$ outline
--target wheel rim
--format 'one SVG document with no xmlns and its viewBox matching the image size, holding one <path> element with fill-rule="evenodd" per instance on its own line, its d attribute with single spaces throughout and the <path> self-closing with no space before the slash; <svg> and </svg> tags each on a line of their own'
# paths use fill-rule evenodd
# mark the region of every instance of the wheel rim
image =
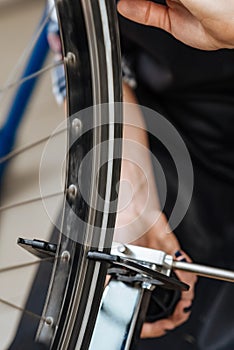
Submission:
<svg viewBox="0 0 234 350">
<path fill-rule="evenodd" d="M 88 348 L 98 309 L 106 273 L 106 264 L 88 261 L 86 257 L 89 249 L 95 249 L 107 252 L 110 250 L 114 228 L 115 214 L 117 202 L 112 203 L 120 173 L 121 146 L 119 140 L 121 136 L 121 115 L 120 104 L 114 104 L 121 100 L 120 73 L 118 38 L 116 32 L 116 18 L 114 1 L 72 1 L 58 1 L 58 12 L 62 33 L 72 33 L 63 37 L 63 45 L 68 88 L 69 139 L 68 174 L 66 185 L 67 198 L 64 205 L 63 226 L 58 256 L 62 256 L 65 252 L 69 252 L 69 260 L 56 259 L 53 275 L 43 315 L 44 319 L 52 319 L 56 327 L 43 321 L 40 325 L 37 338 L 41 342 L 54 349 L 84 349 Z M 100 145 L 105 146 L 95 150 L 92 158 L 89 162 L 89 167 L 92 175 L 87 179 L 87 173 L 79 180 L 79 170 L 83 157 L 93 147 Z M 78 121 L 85 130 L 89 130 L 82 138 L 74 139 L 73 125 Z M 96 106 L 86 110 L 91 116 L 91 126 L 86 111 L 83 118 L 77 115 L 77 111 L 91 105 Z M 104 198 L 102 209 L 96 210 L 98 203 L 98 195 Z M 74 30 L 80 33 L 80 38 L 75 37 L 71 28 L 72 24 L 78 27 Z M 90 199 L 88 203 L 80 195 L 80 186 L 85 193 L 85 197 Z M 81 83 L 85 87 L 82 91 L 78 88 Z M 74 233 L 78 231 L 82 234 L 78 238 Z M 75 196 L 71 194 L 70 188 L 76 192 Z M 114 21 L 114 29 L 109 23 Z M 108 103 L 101 107 L 100 103 Z M 108 179 L 105 184 L 103 179 Z M 89 56 L 87 61 L 87 51 Z"/>
<path fill-rule="evenodd" d="M 121 143 L 121 103 L 121 81 L 119 44 L 118 40 L 115 1 L 102 1 L 62 0 L 57 3 L 60 26 L 62 37 L 68 96 L 67 101 L 68 116 L 67 127 L 69 135 L 68 149 L 67 174 L 63 212 L 62 224 L 58 231 L 61 231 L 58 247 L 43 314 L 35 310 L 36 324 L 41 317 L 36 340 L 31 339 L 34 334 L 34 330 L 24 336 L 29 347 L 37 348 L 36 343 L 52 349 L 73 349 L 78 348 L 87 349 L 98 310 L 106 273 L 106 264 L 87 260 L 86 256 L 89 249 L 109 252 L 114 228 L 116 205 L 116 186 L 118 182 L 120 173 Z M 22 311 L 25 316 L 27 309 L 35 311 L 30 302 L 36 304 L 39 291 L 35 292 L 35 284 L 33 288 L 35 300 L 29 297 L 27 305 Z M 91 170 L 88 174 L 83 170 L 85 156 L 87 159 L 86 164 Z M 38 273 L 43 271 L 43 259 Z M 80 133 L 80 121 L 82 125 L 82 137 Z M 45 277 L 42 272 L 39 282 Z M 86 118 L 87 112 L 91 118 Z M 91 157 L 87 157 L 91 150 Z M 79 30 L 79 36 L 75 34 Z M 77 238 L 77 230 L 80 232 Z M 79 222 L 77 228 L 77 217 Z M 45 281 L 46 287 L 49 283 Z"/>
</svg>

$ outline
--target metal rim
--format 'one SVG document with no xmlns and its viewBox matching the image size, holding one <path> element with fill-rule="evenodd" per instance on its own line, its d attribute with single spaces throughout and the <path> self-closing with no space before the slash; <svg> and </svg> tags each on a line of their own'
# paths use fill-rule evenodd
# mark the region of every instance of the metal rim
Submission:
<svg viewBox="0 0 234 350">
<path fill-rule="evenodd" d="M 120 170 L 121 146 L 119 140 L 122 134 L 121 127 L 121 111 L 114 102 L 121 102 L 121 81 L 119 39 L 117 29 L 117 19 L 115 7 L 115 1 L 105 0 L 92 1 L 82 0 L 62 0 L 57 2 L 57 9 L 62 37 L 67 82 L 68 100 L 69 155 L 67 165 L 66 198 L 64 203 L 63 224 L 59 247 L 57 255 L 67 257 L 63 259 L 55 259 L 53 274 L 43 314 L 43 320 L 40 324 L 37 339 L 52 349 L 88 349 L 102 293 L 107 268 L 106 263 L 90 261 L 86 257 L 89 250 L 94 249 L 109 253 L 111 245 L 115 219 L 115 211 L 112 204 L 110 209 L 111 200 L 115 195 L 116 185 L 119 180 Z M 86 193 L 92 205 L 87 204 L 79 193 L 79 167 L 84 156 L 90 149 L 104 142 L 106 148 L 104 152 L 95 151 L 93 159 L 89 163 L 91 169 L 90 186 Z M 106 103 L 106 111 L 103 122 L 103 112 L 97 107 L 93 108 L 92 131 L 83 136 L 81 140 L 74 140 L 73 126 L 77 124 L 77 112 L 92 105 L 97 105 Z M 74 239 L 77 231 L 77 223 L 74 219 L 74 213 L 82 219 L 79 229 L 81 233 L 79 239 Z M 100 193 L 104 201 L 101 210 L 94 211 L 98 204 L 98 197 Z M 85 118 L 81 122 L 86 123 Z"/>
</svg>

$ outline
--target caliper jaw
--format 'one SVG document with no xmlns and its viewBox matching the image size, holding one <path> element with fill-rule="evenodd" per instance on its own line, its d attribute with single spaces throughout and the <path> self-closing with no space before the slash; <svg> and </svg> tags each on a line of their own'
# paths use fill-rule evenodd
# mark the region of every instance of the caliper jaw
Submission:
<svg viewBox="0 0 234 350">
<path fill-rule="evenodd" d="M 162 251 L 143 247 L 132 245 L 127 244 L 127 245 L 116 243 L 114 243 L 111 250 L 111 254 L 119 256 L 123 258 L 127 258 L 128 260 L 135 261 L 144 265 L 146 265 L 150 268 L 159 272 L 167 276 L 170 276 L 172 268 L 173 258 L 171 255 L 169 255 Z"/>
<path fill-rule="evenodd" d="M 161 251 L 130 245 L 126 245 L 114 244 L 110 254 L 105 254 L 101 252 L 93 251 L 88 252 L 87 258 L 109 263 L 111 266 L 123 268 L 128 271 L 130 277 L 128 281 L 142 281 L 144 289 L 147 286 L 149 290 L 152 286 L 159 285 L 165 288 L 185 291 L 189 289 L 188 285 L 173 277 L 170 277 L 172 262 L 172 257 Z M 127 280 L 126 274 L 123 274 L 123 279 Z"/>
<path fill-rule="evenodd" d="M 176 290 L 177 291 L 165 291 L 165 293 L 179 293 L 184 290 L 188 290 L 188 286 L 177 279 L 170 276 L 172 268 L 173 257 L 161 251 L 131 245 L 113 244 L 111 254 L 105 254 L 101 252 L 93 251 L 88 252 L 88 258 L 108 263 L 110 266 L 108 273 L 112 276 L 104 292 L 92 340 L 90 346 L 90 350 L 103 350 L 103 334 L 108 342 L 108 348 L 113 349 L 130 350 L 135 349 L 135 343 L 139 339 L 141 328 L 146 316 L 152 293 L 156 292 L 161 289 L 159 287 Z"/>
</svg>

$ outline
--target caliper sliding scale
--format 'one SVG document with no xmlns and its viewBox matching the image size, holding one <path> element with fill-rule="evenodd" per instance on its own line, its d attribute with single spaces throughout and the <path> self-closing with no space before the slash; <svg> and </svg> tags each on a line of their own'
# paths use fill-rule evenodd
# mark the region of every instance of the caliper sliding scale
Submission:
<svg viewBox="0 0 234 350">
<path fill-rule="evenodd" d="M 96 252 L 88 252 L 88 258 L 103 261 L 109 262 L 115 272 L 120 272 L 118 279 L 113 276 L 105 289 L 89 350 L 134 350 L 135 346 L 135 340 L 139 337 L 140 331 L 152 290 L 159 285 L 166 288 L 172 288 L 184 290 L 188 289 L 186 285 L 170 277 L 171 270 L 178 270 L 190 272 L 200 276 L 231 282 L 234 282 L 234 271 L 176 260 L 171 256 L 162 251 L 131 245 L 126 245 L 114 243 L 110 255 Z M 121 274 L 121 271 L 129 271 L 130 275 Z"/>
</svg>

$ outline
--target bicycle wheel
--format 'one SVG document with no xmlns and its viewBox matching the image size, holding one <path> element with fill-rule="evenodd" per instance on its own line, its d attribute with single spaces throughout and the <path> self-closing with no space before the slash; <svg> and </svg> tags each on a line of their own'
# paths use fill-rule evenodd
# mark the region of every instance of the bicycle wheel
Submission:
<svg viewBox="0 0 234 350">
<path fill-rule="evenodd" d="M 80 0 L 63 0 L 56 3 L 58 17 L 59 21 L 66 75 L 68 120 L 67 124 L 68 136 L 68 152 L 66 166 L 66 181 L 59 240 L 57 246 L 56 254 L 44 309 L 41 316 L 34 347 L 38 344 L 43 344 L 49 349 L 88 349 L 102 294 L 107 268 L 106 264 L 88 260 L 87 255 L 88 251 L 95 250 L 106 252 L 110 251 L 115 222 L 116 202 L 116 188 L 120 175 L 121 143 L 121 114 L 120 104 L 114 102 L 121 102 L 121 87 L 120 54 L 115 1 L 105 0 L 94 1 Z"/>
<path fill-rule="evenodd" d="M 65 265 L 63 259 L 56 260 L 50 291 L 44 313 L 45 318 L 52 317 L 57 327 L 49 327 L 44 321 L 39 332 L 38 339 L 55 349 L 87 349 L 98 309 L 106 272 L 106 266 L 97 262 L 87 261 L 87 254 L 90 249 L 95 249 L 101 251 L 108 251 L 111 246 L 114 223 L 114 209 L 109 207 L 106 213 L 105 203 L 111 203 L 116 196 L 116 185 L 119 180 L 120 168 L 120 150 L 119 143 L 114 142 L 114 138 L 119 139 L 121 135 L 120 114 L 113 103 L 120 100 L 120 79 L 118 45 L 116 30 L 112 24 L 116 23 L 114 2 L 106 1 L 71 1 L 58 2 L 58 12 L 62 33 L 68 88 L 68 107 L 70 118 L 70 141 L 68 167 L 68 175 L 66 183 L 67 195 L 64 211 L 63 229 L 58 256 L 62 256 L 69 251 L 69 259 Z M 86 113 L 81 123 L 83 128 L 88 131 L 82 137 L 74 141 L 74 133 L 72 129 L 81 124 L 77 117 L 76 112 L 91 105 L 95 105 L 91 110 L 91 129 Z M 79 180 L 79 166 L 84 156 L 93 148 L 100 144 L 104 145 L 100 153 L 96 149 L 88 161 L 87 169 Z M 96 105 L 107 103 L 107 107 L 104 111 Z M 100 195 L 104 200 L 100 207 L 97 203 Z M 80 195 L 80 187 L 86 195 Z M 83 197 L 89 198 L 86 202 Z M 78 88 L 82 84 L 83 89 Z"/>
</svg>

